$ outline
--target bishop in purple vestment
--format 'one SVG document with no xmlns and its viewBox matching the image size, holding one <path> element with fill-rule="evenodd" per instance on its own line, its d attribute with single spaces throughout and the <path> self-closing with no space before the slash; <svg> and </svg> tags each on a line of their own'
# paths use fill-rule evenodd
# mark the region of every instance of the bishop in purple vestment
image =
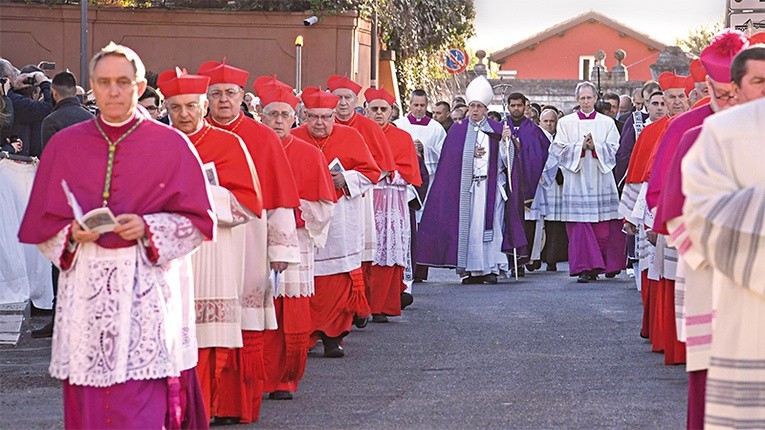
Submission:
<svg viewBox="0 0 765 430">
<path fill-rule="evenodd" d="M 437 171 L 443 173 L 436 176 L 429 193 L 418 233 L 418 263 L 431 266 L 456 268 L 459 274 L 465 275 L 464 283 L 495 283 L 501 268 L 506 268 L 507 259 L 503 252 L 510 253 L 517 247 L 523 255 L 527 243 L 523 228 L 523 199 L 533 197 L 547 155 L 529 145 L 527 149 L 521 136 L 520 146 L 502 141 L 503 125 L 486 117 L 487 107 L 493 98 L 493 89 L 483 76 L 472 81 L 466 92 L 469 104 L 469 117 L 451 126 L 444 144 Z M 509 184 L 507 177 L 507 165 L 511 166 Z"/>
</svg>

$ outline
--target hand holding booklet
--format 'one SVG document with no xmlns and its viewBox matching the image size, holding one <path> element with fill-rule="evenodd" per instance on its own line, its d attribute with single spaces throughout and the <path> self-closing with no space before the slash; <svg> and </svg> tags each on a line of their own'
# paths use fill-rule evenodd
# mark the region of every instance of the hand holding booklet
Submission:
<svg viewBox="0 0 765 430">
<path fill-rule="evenodd" d="M 115 227 L 119 224 L 114 215 L 108 207 L 100 207 L 83 214 L 82 209 L 76 198 L 68 186 L 66 180 L 62 180 L 61 184 L 69 204 L 73 211 L 74 217 L 83 229 L 101 234 L 113 231 Z"/>
<path fill-rule="evenodd" d="M 329 168 L 330 172 L 335 172 L 340 173 L 345 171 L 345 169 L 339 159 L 336 156 L 329 164 Z"/>
</svg>

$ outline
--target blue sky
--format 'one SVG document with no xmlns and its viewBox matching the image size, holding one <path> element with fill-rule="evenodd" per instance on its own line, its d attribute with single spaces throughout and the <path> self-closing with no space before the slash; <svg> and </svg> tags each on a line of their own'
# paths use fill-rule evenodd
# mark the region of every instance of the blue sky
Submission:
<svg viewBox="0 0 765 430">
<path fill-rule="evenodd" d="M 554 25 L 590 10 L 594 10 L 668 45 L 674 45 L 676 37 L 683 38 L 691 30 L 701 25 L 722 22 L 725 16 L 726 0 L 474 0 L 476 7 L 476 36 L 470 39 L 468 46 L 474 49 L 483 49 L 490 53 L 496 51 L 532 36 Z M 639 5 L 639 10 L 635 9 L 634 5 Z"/>
</svg>

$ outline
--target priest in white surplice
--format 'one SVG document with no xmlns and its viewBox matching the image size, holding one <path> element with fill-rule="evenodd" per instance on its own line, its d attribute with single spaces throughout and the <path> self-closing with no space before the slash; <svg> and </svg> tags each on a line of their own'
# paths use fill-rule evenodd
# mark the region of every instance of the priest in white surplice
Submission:
<svg viewBox="0 0 765 430">
<path fill-rule="evenodd" d="M 591 82 L 583 82 L 577 85 L 575 94 L 580 107 L 577 112 L 567 115 L 558 122 L 556 137 L 550 151 L 556 154 L 563 176 L 563 210 L 562 219 L 566 224 L 569 241 L 569 268 L 571 276 L 579 276 L 578 283 L 597 279 L 598 274 L 604 272 L 608 275 L 620 272 L 626 266 L 625 240 L 618 211 L 619 199 L 612 173 L 616 161 L 615 157 L 619 146 L 619 134 L 613 119 L 596 112 L 594 107 L 597 96 L 597 88 Z"/>
</svg>

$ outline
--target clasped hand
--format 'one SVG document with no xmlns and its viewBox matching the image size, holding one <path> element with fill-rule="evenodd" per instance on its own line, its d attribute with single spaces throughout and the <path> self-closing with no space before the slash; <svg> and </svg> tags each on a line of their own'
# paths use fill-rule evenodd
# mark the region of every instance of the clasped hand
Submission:
<svg viewBox="0 0 765 430">
<path fill-rule="evenodd" d="M 593 140 L 591 133 L 586 134 L 588 135 L 584 135 L 583 144 L 583 150 L 595 150 L 595 148 Z"/>
</svg>

